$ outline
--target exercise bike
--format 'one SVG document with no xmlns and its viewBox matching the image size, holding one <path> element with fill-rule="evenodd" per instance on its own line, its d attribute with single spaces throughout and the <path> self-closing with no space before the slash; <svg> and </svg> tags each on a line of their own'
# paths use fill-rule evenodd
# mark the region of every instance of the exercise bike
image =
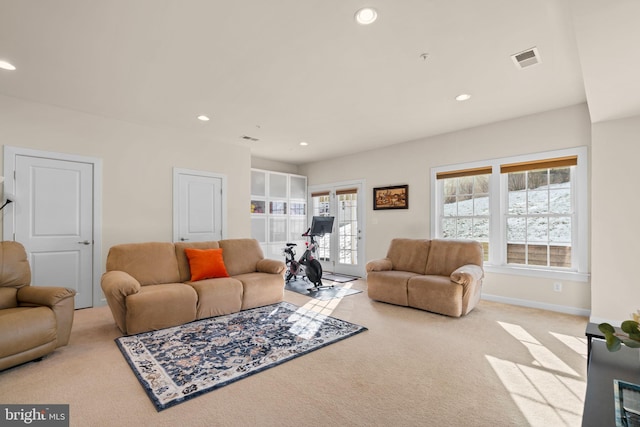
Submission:
<svg viewBox="0 0 640 427">
<path fill-rule="evenodd" d="M 309 238 L 309 242 L 305 242 L 306 249 L 302 255 L 298 260 L 294 259 L 296 254 L 294 248 L 298 245 L 295 243 L 287 243 L 283 251 L 285 258 L 286 269 L 285 282 L 288 283 L 291 279 L 296 280 L 298 275 L 302 275 L 302 279 L 310 281 L 313 286 L 307 289 L 309 291 L 314 291 L 322 289 L 333 288 L 335 285 L 324 285 L 322 282 L 322 267 L 319 261 L 314 257 L 318 246 L 314 236 L 324 235 L 328 227 L 329 233 L 333 223 L 333 217 L 313 217 L 312 226 L 301 236 Z"/>
</svg>

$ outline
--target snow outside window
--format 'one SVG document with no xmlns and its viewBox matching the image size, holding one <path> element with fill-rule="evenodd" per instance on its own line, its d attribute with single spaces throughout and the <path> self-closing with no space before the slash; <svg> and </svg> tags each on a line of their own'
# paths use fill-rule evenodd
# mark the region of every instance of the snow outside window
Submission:
<svg viewBox="0 0 640 427">
<path fill-rule="evenodd" d="M 508 195 L 506 219 L 507 264 L 516 264 L 566 268 L 572 268 L 572 232 L 573 212 L 571 178 L 573 167 L 534 170 L 507 174 Z"/>
<path fill-rule="evenodd" d="M 330 216 L 330 194 L 327 190 L 326 192 L 316 193 L 312 193 L 312 208 L 313 216 Z M 317 248 L 316 257 L 322 261 L 330 261 L 330 255 L 331 251 L 330 244 L 331 242 L 329 233 L 322 236 L 318 236 L 317 241 Z"/>
<path fill-rule="evenodd" d="M 441 237 L 451 239 L 467 239 L 476 240 L 483 243 L 485 262 L 488 258 L 490 220 L 489 211 L 489 174 L 448 178 L 443 178 L 441 183 L 443 201 L 440 218 L 441 226 Z"/>
<path fill-rule="evenodd" d="M 585 146 L 571 149 L 432 168 L 431 232 L 432 238 L 449 238 L 470 239 L 482 242 L 485 258 L 485 270 L 502 273 L 563 278 L 580 281 L 588 281 L 588 231 L 587 150 Z"/>
</svg>

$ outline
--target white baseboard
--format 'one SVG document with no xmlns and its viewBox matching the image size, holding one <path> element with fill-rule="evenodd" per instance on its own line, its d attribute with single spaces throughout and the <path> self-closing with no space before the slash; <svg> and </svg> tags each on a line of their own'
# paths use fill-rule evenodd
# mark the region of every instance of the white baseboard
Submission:
<svg viewBox="0 0 640 427">
<path fill-rule="evenodd" d="M 589 317 L 591 311 L 588 309 L 545 303 L 534 301 L 487 294 L 482 293 L 481 298 L 486 300 L 491 301 L 527 307 L 541 309 L 573 315 Z"/>
</svg>

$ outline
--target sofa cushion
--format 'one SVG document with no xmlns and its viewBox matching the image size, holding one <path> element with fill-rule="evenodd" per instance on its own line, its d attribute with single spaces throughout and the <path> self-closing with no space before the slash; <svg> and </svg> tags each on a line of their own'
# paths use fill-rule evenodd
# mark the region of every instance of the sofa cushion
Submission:
<svg viewBox="0 0 640 427">
<path fill-rule="evenodd" d="M 219 245 L 223 250 L 223 257 L 229 275 L 233 277 L 241 274 L 257 272 L 257 262 L 264 258 L 262 250 L 257 240 L 253 239 L 229 239 L 219 241 Z"/>
<path fill-rule="evenodd" d="M 171 283 L 148 286 L 142 286 L 139 292 L 128 296 L 126 300 L 126 333 L 131 334 L 170 327 L 190 322 L 196 319 L 197 294 L 193 287 L 180 283 Z"/>
<path fill-rule="evenodd" d="M 177 260 L 180 278 L 179 282 L 186 282 L 191 279 L 191 275 L 188 258 L 185 252 L 185 248 L 204 249 L 216 249 L 220 247 L 217 241 L 205 241 L 203 242 L 179 242 L 175 243 L 175 253 Z"/>
<path fill-rule="evenodd" d="M 0 287 L 10 287 L 19 288 L 31 284 L 31 272 L 25 249 L 19 242 L 11 241 L 2 241 L 0 244 Z"/>
<path fill-rule="evenodd" d="M 430 240 L 396 238 L 391 241 L 387 254 L 387 258 L 391 260 L 393 266 L 393 270 L 412 272 L 418 274 L 424 274 L 430 250 Z"/>
<path fill-rule="evenodd" d="M 418 274 L 405 271 L 400 271 L 392 270 L 390 271 L 372 271 L 368 273 L 367 278 L 368 296 L 374 300 L 381 301 L 404 306 L 408 305 L 407 288 L 408 280 Z"/>
<path fill-rule="evenodd" d="M 148 243 L 135 243 L 118 245 L 111 247 L 107 258 L 106 271 L 118 270 L 126 272 L 136 279 L 142 285 L 148 285 L 168 283 L 174 283 L 179 281 L 179 272 L 173 243 L 165 242 L 150 242 Z"/>
<path fill-rule="evenodd" d="M 195 281 L 212 278 L 216 278 L 229 277 L 224 263 L 222 249 L 200 249 L 186 248 L 185 252 L 189 260 L 189 264 L 191 273 L 190 281 Z"/>
<path fill-rule="evenodd" d="M 462 285 L 452 282 L 449 277 L 428 275 L 422 276 L 415 276 L 409 279 L 408 286 L 408 302 L 409 306 L 437 313 L 455 317 L 460 317 L 463 313 L 463 289 Z"/>
<path fill-rule="evenodd" d="M 243 287 L 241 282 L 234 278 L 226 277 L 201 280 L 196 282 L 187 282 L 189 286 L 194 288 L 198 296 L 196 318 L 200 319 L 234 313 L 241 310 L 243 295 Z"/>
<path fill-rule="evenodd" d="M 483 249 L 479 242 L 473 241 L 438 239 L 433 239 L 431 243 L 427 265 L 425 274 L 447 276 L 447 278 L 458 268 L 464 265 L 471 264 L 483 266 Z"/>
<path fill-rule="evenodd" d="M 282 301 L 284 296 L 284 279 L 282 275 L 278 275 L 259 272 L 255 272 L 233 276 L 242 282 L 243 289 L 242 310 L 258 307 L 275 303 Z"/>
</svg>

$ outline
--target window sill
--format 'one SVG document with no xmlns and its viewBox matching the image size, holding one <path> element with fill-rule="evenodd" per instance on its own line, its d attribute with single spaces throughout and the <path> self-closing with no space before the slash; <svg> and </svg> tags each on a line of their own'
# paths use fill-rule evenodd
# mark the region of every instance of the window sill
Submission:
<svg viewBox="0 0 640 427">
<path fill-rule="evenodd" d="M 591 274 L 572 271 L 567 271 L 551 270 L 532 268 L 508 266 L 498 266 L 485 264 L 484 267 L 485 272 L 501 274 L 544 278 L 565 280 L 579 282 L 589 282 Z"/>
</svg>

